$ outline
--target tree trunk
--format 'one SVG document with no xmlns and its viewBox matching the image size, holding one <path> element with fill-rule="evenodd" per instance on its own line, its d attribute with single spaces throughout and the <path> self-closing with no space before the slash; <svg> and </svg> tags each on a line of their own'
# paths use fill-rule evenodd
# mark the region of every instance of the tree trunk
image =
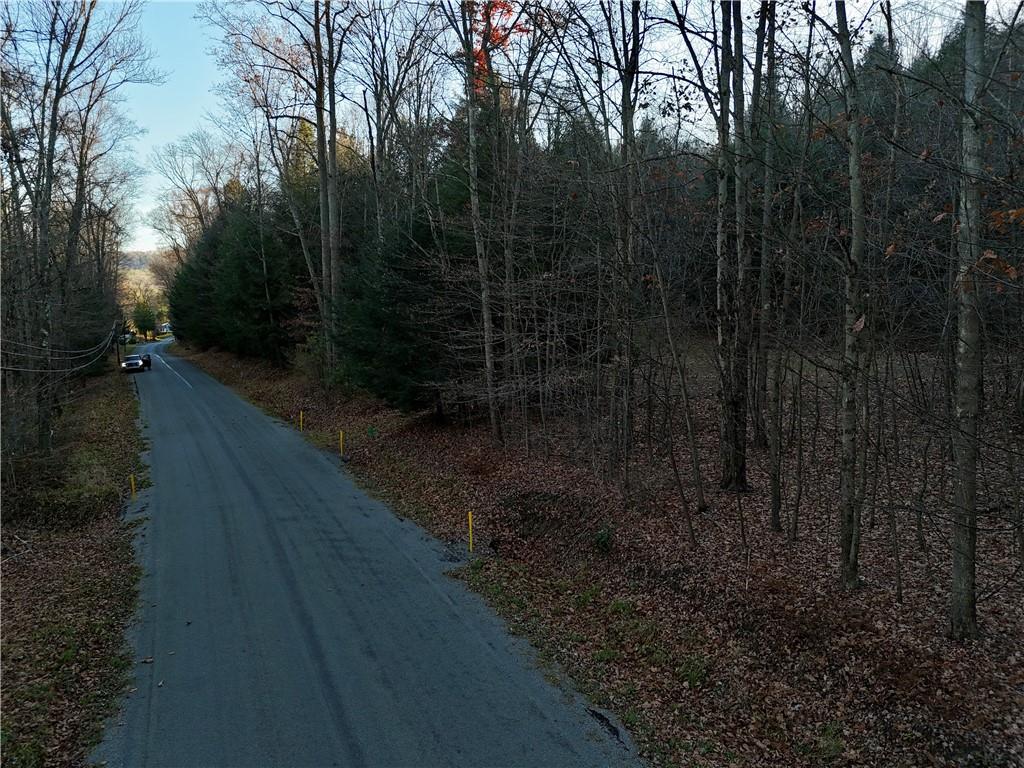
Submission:
<svg viewBox="0 0 1024 768">
<path fill-rule="evenodd" d="M 763 96 L 764 118 L 761 122 L 761 138 L 764 175 L 758 273 L 758 297 L 754 315 L 755 321 L 754 335 L 756 342 L 753 370 L 754 393 L 752 415 L 755 446 L 768 448 L 767 421 L 770 406 L 768 399 L 768 336 L 771 330 L 770 322 L 771 318 L 771 274 L 774 267 L 772 245 L 768 235 L 772 221 L 774 185 L 774 140 L 775 62 L 775 3 L 762 2 L 761 11 L 767 30 L 767 71 L 765 91 Z M 772 522 L 773 530 L 781 531 L 781 521 L 776 529 L 774 516 Z"/>
<path fill-rule="evenodd" d="M 862 313 L 861 284 L 861 269 L 865 244 L 865 214 L 861 168 L 862 135 L 859 106 L 859 91 L 853 59 L 845 2 L 839 0 L 836 4 L 838 34 L 842 64 L 846 110 L 851 221 L 851 240 L 845 263 L 844 291 L 845 303 L 843 356 L 840 369 L 841 393 L 840 418 L 840 538 L 841 552 L 840 575 L 844 589 L 853 589 L 858 584 L 860 529 L 860 513 L 857 490 L 858 375 L 861 354 L 860 335 L 865 323 Z"/>
<path fill-rule="evenodd" d="M 491 300 L 489 260 L 483 231 L 484 225 L 481 214 L 477 154 L 476 112 L 474 84 L 475 80 L 472 20 L 467 17 L 467 4 L 461 4 L 461 32 L 465 61 L 464 85 L 466 102 L 468 142 L 468 183 L 470 195 L 472 227 L 479 276 L 485 370 L 485 383 L 492 437 L 497 443 L 503 440 L 498 410 L 495 375 L 494 334 Z"/>
<path fill-rule="evenodd" d="M 324 300 L 323 338 L 324 342 L 324 373 L 334 365 L 332 334 L 334 305 L 331 253 L 332 249 L 331 193 L 332 175 L 329 169 L 327 130 L 325 118 L 325 85 L 327 76 L 322 37 L 320 1 L 315 0 L 313 14 L 315 82 L 314 104 L 317 157 L 321 254 L 321 283 Z"/>
<path fill-rule="evenodd" d="M 951 607 L 950 612 L 950 636 L 959 640 L 976 637 L 978 633 L 976 610 L 976 575 L 978 430 L 980 414 L 982 354 L 977 286 L 974 277 L 976 265 L 981 257 L 981 220 L 979 180 L 981 173 L 981 145 L 977 121 L 984 60 L 985 4 L 980 0 L 968 0 L 965 7 L 964 76 L 964 98 L 962 116 L 962 171 L 960 183 L 959 271 L 956 289 L 959 333 L 956 348 L 956 426 L 954 434 L 954 448 L 956 459 L 956 481 L 954 498 Z"/>
<path fill-rule="evenodd" d="M 747 180 L 749 175 L 749 135 L 745 119 L 744 72 L 742 10 L 739 2 L 728 3 L 732 14 L 733 49 L 730 56 L 732 66 L 733 136 L 734 213 L 735 217 L 735 275 L 731 311 L 732 335 L 726 357 L 726 377 L 729 381 L 723 402 L 721 487 L 733 490 L 748 489 L 746 475 L 748 373 L 751 323 L 749 293 L 750 253 L 746 238 L 748 198 Z"/>
<path fill-rule="evenodd" d="M 700 455 L 696 435 L 695 418 L 689 394 L 685 364 L 677 349 L 670 321 L 669 309 L 661 270 L 656 265 L 656 277 L 664 318 L 666 336 L 673 361 L 675 372 L 679 379 L 684 416 L 691 461 L 692 480 L 695 490 L 698 512 L 704 513 L 708 507 L 704 493 L 702 477 L 700 470 Z M 675 463 L 673 442 L 672 451 L 673 470 L 678 477 L 678 469 Z M 692 536 L 692 520 L 688 519 L 691 536 L 691 543 L 695 543 Z M 679 483 L 680 492 L 682 495 L 682 487 Z"/>
<path fill-rule="evenodd" d="M 732 19 L 732 3 L 726 0 L 721 1 L 722 24 L 721 37 L 721 60 L 719 76 L 718 174 L 716 243 L 717 259 L 716 290 L 717 312 L 717 349 L 721 388 L 720 443 L 720 461 L 721 483 L 723 487 L 732 487 L 735 471 L 737 431 L 734 403 L 734 386 L 731 361 L 736 331 L 735 292 L 735 270 L 730 251 L 729 181 L 733 173 L 733 147 L 730 140 L 730 127 L 729 110 L 733 64 L 731 23 Z"/>
<path fill-rule="evenodd" d="M 633 437 L 633 375 L 635 364 L 633 352 L 634 271 L 636 263 L 637 191 L 638 171 L 636 163 L 635 113 L 636 109 L 634 91 L 639 68 L 640 34 L 640 1 L 634 0 L 630 4 L 630 14 L 628 26 L 621 5 L 619 10 L 622 40 L 620 83 L 620 123 L 621 133 L 620 160 L 622 168 L 621 197 L 619 201 L 619 247 L 621 283 L 618 288 L 620 339 L 617 384 L 615 395 L 620 401 L 618 432 L 618 452 L 622 460 L 624 485 L 628 493 Z"/>
<path fill-rule="evenodd" d="M 340 52 L 335 49 L 340 43 L 336 38 L 335 22 L 330 0 L 325 0 L 325 31 L 328 37 L 327 78 L 328 144 L 327 148 L 328 170 L 328 216 L 330 231 L 329 245 L 331 272 L 331 284 L 330 289 L 333 301 L 331 316 L 330 333 L 332 338 L 337 326 L 338 306 L 341 299 L 342 272 L 341 265 L 341 226 L 342 210 L 340 192 L 340 177 L 337 154 L 338 142 L 336 79 Z"/>
</svg>

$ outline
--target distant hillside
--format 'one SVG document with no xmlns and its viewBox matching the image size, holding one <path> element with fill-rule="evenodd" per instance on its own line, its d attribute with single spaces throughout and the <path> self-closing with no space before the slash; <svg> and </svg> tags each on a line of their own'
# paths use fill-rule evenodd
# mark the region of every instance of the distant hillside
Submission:
<svg viewBox="0 0 1024 768">
<path fill-rule="evenodd" d="M 128 251 L 123 254 L 124 260 L 122 265 L 124 269 L 143 269 L 147 267 L 150 260 L 156 251 Z"/>
</svg>

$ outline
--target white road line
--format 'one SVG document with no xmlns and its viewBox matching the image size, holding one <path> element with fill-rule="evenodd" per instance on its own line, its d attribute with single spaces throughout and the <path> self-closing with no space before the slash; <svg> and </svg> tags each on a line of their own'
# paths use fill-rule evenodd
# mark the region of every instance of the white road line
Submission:
<svg viewBox="0 0 1024 768">
<path fill-rule="evenodd" d="M 191 389 L 194 389 L 193 385 L 164 360 L 161 356 L 155 355 L 156 358 L 169 369 Z"/>
</svg>

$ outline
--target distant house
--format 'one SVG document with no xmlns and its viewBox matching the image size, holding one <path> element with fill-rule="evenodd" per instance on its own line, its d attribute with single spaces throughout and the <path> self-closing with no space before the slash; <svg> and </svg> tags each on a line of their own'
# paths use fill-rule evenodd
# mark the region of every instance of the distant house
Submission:
<svg viewBox="0 0 1024 768">
<path fill-rule="evenodd" d="M 172 328 L 170 323 L 164 323 L 159 326 L 158 331 L 160 334 L 167 333 L 173 333 Z"/>
</svg>

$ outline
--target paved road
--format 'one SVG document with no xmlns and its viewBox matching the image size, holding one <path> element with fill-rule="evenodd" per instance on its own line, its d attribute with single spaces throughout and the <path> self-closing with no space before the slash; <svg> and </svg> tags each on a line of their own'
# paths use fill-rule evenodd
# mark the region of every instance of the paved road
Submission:
<svg viewBox="0 0 1024 768">
<path fill-rule="evenodd" d="M 637 760 L 588 710 L 580 696 L 546 682 L 526 644 L 510 636 L 481 600 L 443 572 L 452 565 L 441 544 L 358 489 L 331 456 L 310 446 L 294 430 L 273 420 L 194 367 L 153 344 L 153 369 L 136 376 L 150 450 L 153 487 L 141 495 L 135 511 L 148 518 L 138 538 L 143 571 L 139 618 L 131 638 L 136 659 L 134 686 L 91 759 L 112 766 L 591 766 L 636 764 Z"/>
</svg>

